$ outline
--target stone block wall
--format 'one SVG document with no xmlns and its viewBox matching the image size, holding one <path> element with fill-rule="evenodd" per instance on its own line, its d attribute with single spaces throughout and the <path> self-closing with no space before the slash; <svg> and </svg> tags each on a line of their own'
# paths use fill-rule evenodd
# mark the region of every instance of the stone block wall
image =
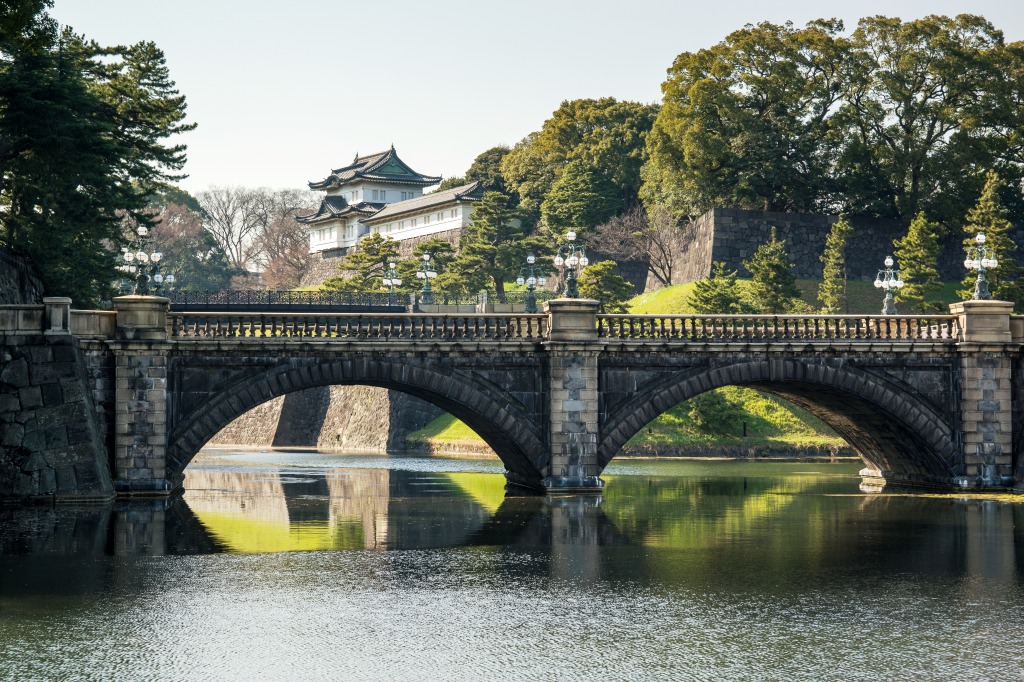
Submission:
<svg viewBox="0 0 1024 682">
<path fill-rule="evenodd" d="M 263 447 L 313 447 L 330 451 L 402 452 L 409 450 L 405 440 L 408 434 L 421 428 L 442 413 L 441 409 L 405 393 L 367 386 L 332 386 L 293 392 L 259 405 L 233 421 L 209 442 L 213 445 L 233 445 Z"/>
<path fill-rule="evenodd" d="M 40 334 L 0 334 L 0 498 L 107 499 L 113 496 L 106 447 L 95 418 L 97 410 L 87 386 L 85 361 L 74 337 L 68 334 Z"/>
<path fill-rule="evenodd" d="M 673 284 L 696 281 L 708 277 L 713 261 L 723 261 L 729 270 L 739 270 L 741 277 L 750 277 L 742 262 L 750 259 L 758 247 L 769 239 L 772 227 L 776 228 L 779 239 L 784 240 L 798 278 L 816 279 L 822 276 L 822 264 L 820 259 L 828 232 L 839 216 L 820 214 L 808 214 L 715 208 L 700 216 L 691 224 L 681 245 L 673 275 Z M 853 279 L 873 280 L 887 255 L 893 255 L 893 242 L 905 234 L 909 221 L 852 216 L 850 220 L 854 230 L 847 246 L 846 257 L 849 276 Z M 939 267 L 942 280 L 955 281 L 963 277 L 963 234 L 949 234 L 943 239 Z M 1024 243 L 1024 231 L 1016 231 L 1015 236 L 1017 243 Z M 647 288 L 656 288 L 659 284 L 648 277 Z"/>
</svg>

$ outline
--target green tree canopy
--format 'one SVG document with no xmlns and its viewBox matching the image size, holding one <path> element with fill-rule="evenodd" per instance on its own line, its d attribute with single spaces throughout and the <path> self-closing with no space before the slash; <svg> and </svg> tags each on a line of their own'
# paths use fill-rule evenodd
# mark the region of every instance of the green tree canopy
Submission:
<svg viewBox="0 0 1024 682">
<path fill-rule="evenodd" d="M 776 230 L 773 226 L 769 241 L 759 247 L 751 259 L 743 263 L 752 276 L 750 291 L 750 302 L 752 307 L 762 313 L 779 314 L 793 311 L 799 299 L 800 292 L 796 285 L 796 278 L 792 271 L 793 265 L 785 248 L 785 241 L 777 238 Z"/>
<path fill-rule="evenodd" d="M 623 278 L 615 272 L 618 266 L 614 261 L 606 260 L 591 264 L 582 270 L 578 278 L 577 283 L 580 296 L 601 301 L 603 309 L 606 313 L 623 313 L 628 312 L 627 301 L 633 296 L 633 287 Z"/>
<path fill-rule="evenodd" d="M 561 175 L 551 187 L 541 205 L 541 212 L 545 225 L 554 231 L 579 230 L 593 227 L 607 220 L 618 213 L 623 207 L 620 196 L 613 184 L 601 171 L 590 168 L 580 160 L 574 160 L 566 165 Z"/>
<path fill-rule="evenodd" d="M 151 224 L 156 218 L 147 206 L 150 198 L 163 183 L 175 180 L 186 159 L 184 145 L 166 145 L 167 138 L 195 127 L 184 123 L 185 102 L 168 76 L 163 53 L 152 43 L 102 48 L 67 29 L 61 30 L 44 12 L 49 3 L 19 1 L 2 18 L 4 33 L 0 41 L 0 239 L 28 256 L 38 268 L 48 294 L 70 296 L 78 306 L 94 304 L 107 296 L 116 277 L 118 247 L 126 238 L 125 222 Z"/>
<path fill-rule="evenodd" d="M 900 270 L 900 277 L 905 283 L 904 287 L 895 291 L 896 300 L 902 303 L 906 303 L 911 310 L 924 313 L 939 311 L 943 306 L 934 295 L 941 289 L 938 268 L 938 260 L 941 253 L 941 246 L 939 241 L 943 231 L 938 223 L 927 220 L 924 212 L 919 212 L 911 223 L 905 236 L 894 241 L 894 254 Z"/>
<path fill-rule="evenodd" d="M 508 188 L 501 170 L 501 162 L 510 151 L 509 147 L 501 145 L 485 150 L 476 157 L 465 175 L 465 182 L 479 181 L 485 191 L 494 191 L 509 194 L 512 205 L 518 204 L 518 196 Z"/>
<path fill-rule="evenodd" d="M 743 27 L 712 48 L 678 55 L 663 86 L 664 103 L 647 141 L 649 160 L 643 171 L 645 204 L 668 206 L 676 216 L 700 214 L 715 206 L 768 210 L 825 211 L 908 219 L 922 210 L 944 224 L 959 224 L 981 191 L 984 179 L 979 169 L 998 167 L 1005 180 L 1019 181 L 1024 173 L 1024 142 L 1020 133 L 1024 117 L 1024 44 L 1005 45 L 1002 34 L 981 16 L 961 15 L 956 17 L 932 16 L 910 21 L 878 16 L 863 18 L 848 38 L 838 20 L 816 20 L 801 28 L 765 23 Z M 1020 182 L 1003 191 L 1006 204 L 1024 213 Z"/>
<path fill-rule="evenodd" d="M 509 197 L 499 192 L 486 192 L 474 208 L 470 224 L 466 227 L 461 239 L 458 256 L 449 268 L 452 278 L 462 280 L 470 293 L 490 288 L 503 300 L 504 284 L 516 278 L 529 253 L 543 254 L 549 246 L 537 236 L 528 236 L 528 231 L 517 218 L 515 210 L 508 207 Z"/>
<path fill-rule="evenodd" d="M 698 215 L 715 206 L 770 210 L 812 211 L 821 208 L 829 189 L 823 185 L 828 176 L 827 120 L 838 108 L 844 85 L 847 46 L 839 36 L 841 21 L 815 21 L 803 29 L 766 23 L 745 26 L 714 47 L 693 53 L 684 52 L 677 57 L 663 86 L 664 103 L 646 143 L 650 159 L 644 170 L 644 202 L 669 208 L 678 217 Z"/>
<path fill-rule="evenodd" d="M 726 271 L 724 262 L 717 261 L 712 264 L 712 269 L 709 276 L 695 283 L 688 301 L 691 308 L 698 314 L 739 314 L 749 312 L 750 308 L 744 301 L 742 292 L 737 284 L 737 271 Z"/>
<path fill-rule="evenodd" d="M 823 279 L 818 288 L 818 298 L 822 305 L 822 312 L 827 314 L 848 313 L 849 309 L 847 297 L 847 273 L 845 255 L 846 247 L 853 228 L 845 216 L 841 214 L 838 219 L 831 227 L 826 239 L 825 250 L 820 258 L 823 264 Z"/>
<path fill-rule="evenodd" d="M 542 202 L 569 162 L 578 161 L 590 170 L 601 173 L 615 189 L 618 202 L 626 206 L 637 204 L 641 182 L 640 169 L 645 159 L 645 138 L 653 123 L 658 107 L 634 102 L 621 102 L 613 98 L 566 100 L 543 125 L 540 131 L 531 134 L 515 146 L 501 161 L 501 172 L 508 190 L 518 193 L 524 220 L 530 225 L 539 218 Z"/>
</svg>

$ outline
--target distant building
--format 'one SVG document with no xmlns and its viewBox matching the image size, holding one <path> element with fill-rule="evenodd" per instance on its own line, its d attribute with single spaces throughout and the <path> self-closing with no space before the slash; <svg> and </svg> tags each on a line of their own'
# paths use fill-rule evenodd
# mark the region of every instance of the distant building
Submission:
<svg viewBox="0 0 1024 682">
<path fill-rule="evenodd" d="M 368 234 L 377 233 L 400 241 L 460 229 L 467 225 L 473 210 L 473 204 L 482 197 L 483 191 L 479 182 L 427 194 L 423 194 L 423 188 L 440 183 L 441 178 L 417 173 L 401 160 L 393 147 L 387 151 L 367 156 L 357 156 L 351 164 L 334 170 L 322 181 L 308 183 L 310 189 L 326 192 L 316 213 L 296 218 L 309 229 L 310 253 L 330 256 L 343 253 Z"/>
</svg>

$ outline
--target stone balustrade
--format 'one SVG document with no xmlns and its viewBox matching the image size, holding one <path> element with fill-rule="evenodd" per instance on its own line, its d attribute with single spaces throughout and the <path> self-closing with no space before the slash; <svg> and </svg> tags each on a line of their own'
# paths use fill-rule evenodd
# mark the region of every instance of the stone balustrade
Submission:
<svg viewBox="0 0 1024 682">
<path fill-rule="evenodd" d="M 955 342 L 961 337 L 961 321 L 957 315 L 895 315 L 891 316 L 813 315 L 638 315 L 597 315 L 599 336 L 606 339 L 693 342 L 766 342 L 789 341 L 813 342 L 856 341 L 916 342 L 925 341 Z"/>
<path fill-rule="evenodd" d="M 323 340 L 429 340 L 433 341 L 542 340 L 547 336 L 548 319 L 546 315 L 531 314 L 482 314 L 456 315 L 410 314 L 376 315 L 345 313 L 328 314 L 171 313 L 168 317 L 169 337 L 175 339 L 216 338 Z"/>
</svg>

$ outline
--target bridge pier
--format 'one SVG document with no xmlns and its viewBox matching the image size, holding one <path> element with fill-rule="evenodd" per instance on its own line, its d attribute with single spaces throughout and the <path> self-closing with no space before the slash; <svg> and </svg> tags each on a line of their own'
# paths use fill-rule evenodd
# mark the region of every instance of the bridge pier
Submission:
<svg viewBox="0 0 1024 682">
<path fill-rule="evenodd" d="M 544 310 L 550 316 L 549 341 L 545 343 L 549 362 L 549 420 L 551 456 L 550 471 L 541 483 L 548 492 L 574 492 L 599 491 L 603 485 L 597 455 L 599 439 L 598 410 L 598 359 L 600 354 L 596 321 L 599 301 L 586 299 L 555 299 L 544 304 Z"/>
<path fill-rule="evenodd" d="M 167 382 L 167 359 L 172 346 L 167 340 L 166 327 L 169 299 L 143 296 L 124 296 L 113 300 L 117 316 L 116 337 L 108 343 L 114 357 L 115 381 L 113 474 L 115 491 L 122 495 L 167 495 L 181 485 L 182 480 L 168 480 L 167 475 L 167 429 L 168 407 Z"/>
<path fill-rule="evenodd" d="M 1012 341 L 1010 322 L 1014 303 L 994 300 L 973 300 L 951 304 L 951 314 L 959 316 L 963 338 L 958 347 L 961 368 L 960 383 L 961 431 L 963 435 L 963 474 L 954 481 L 964 487 L 974 486 L 987 487 L 1012 486 L 1014 482 L 1013 460 L 1013 360 L 1008 346 Z"/>
</svg>

